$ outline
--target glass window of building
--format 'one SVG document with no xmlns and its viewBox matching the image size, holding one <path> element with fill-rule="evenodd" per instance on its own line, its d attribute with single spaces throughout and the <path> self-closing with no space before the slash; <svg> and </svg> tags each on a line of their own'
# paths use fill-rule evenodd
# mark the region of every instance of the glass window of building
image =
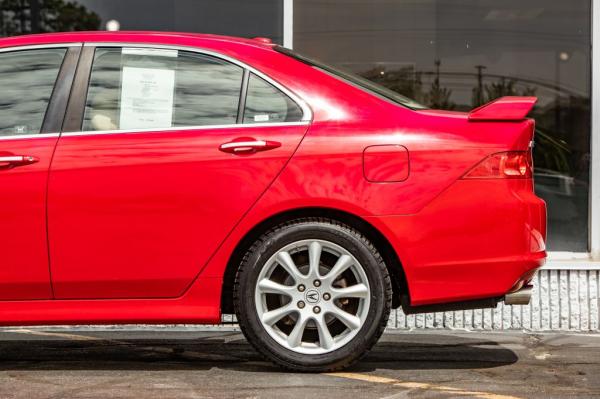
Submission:
<svg viewBox="0 0 600 399">
<path fill-rule="evenodd" d="M 535 175 L 536 191 L 548 204 L 549 228 L 548 247 L 550 251 L 588 252 L 588 222 L 590 151 L 591 31 L 591 0 L 573 0 L 568 2 L 556 0 L 510 0 L 499 2 L 475 0 L 438 0 L 424 1 L 354 0 L 343 2 L 324 0 L 294 1 L 294 50 L 323 61 L 349 70 L 430 107 L 462 111 L 467 111 L 495 98 L 507 95 L 535 95 L 539 100 L 531 115 L 536 119 Z"/>
</svg>

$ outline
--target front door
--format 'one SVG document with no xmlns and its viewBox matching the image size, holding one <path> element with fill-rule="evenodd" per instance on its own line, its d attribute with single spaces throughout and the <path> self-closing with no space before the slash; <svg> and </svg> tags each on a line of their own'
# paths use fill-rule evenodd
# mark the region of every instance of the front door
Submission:
<svg viewBox="0 0 600 399">
<path fill-rule="evenodd" d="M 295 150 L 307 129 L 300 107 L 271 84 L 241 67 L 215 57 L 194 52 L 162 49 L 105 47 L 95 48 L 81 129 L 73 132 L 64 132 L 57 146 L 49 180 L 49 236 L 54 290 L 57 298 L 154 298 L 175 297 L 184 293 L 222 241 L 271 183 Z"/>
<path fill-rule="evenodd" d="M 46 195 L 48 171 L 58 137 L 59 127 L 53 133 L 48 130 L 57 123 L 51 119 L 62 118 L 58 107 L 48 107 L 67 49 L 62 47 L 41 49 L 16 49 L 0 50 L 0 300 L 52 299 L 49 272 L 46 221 Z M 56 87 L 70 85 L 69 77 L 63 74 Z"/>
</svg>

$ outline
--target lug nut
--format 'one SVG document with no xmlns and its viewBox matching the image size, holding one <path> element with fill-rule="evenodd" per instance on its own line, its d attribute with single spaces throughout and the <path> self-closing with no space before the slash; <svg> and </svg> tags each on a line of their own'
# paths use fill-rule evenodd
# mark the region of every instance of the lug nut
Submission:
<svg viewBox="0 0 600 399">
<path fill-rule="evenodd" d="M 316 313 L 317 314 L 321 312 L 321 310 L 319 306 L 315 306 L 313 309 L 314 313 Z"/>
<path fill-rule="evenodd" d="M 323 299 L 325 300 L 329 300 L 331 299 L 331 295 L 328 293 L 324 293 L 323 295 Z"/>
<path fill-rule="evenodd" d="M 305 302 L 301 301 L 300 300 L 297 304 L 298 308 L 303 309 L 305 306 Z"/>
<path fill-rule="evenodd" d="M 304 292 L 305 290 L 305 286 L 301 284 L 298 286 L 298 290 L 301 292 Z"/>
<path fill-rule="evenodd" d="M 321 281 L 319 280 L 314 280 L 313 284 L 314 284 L 315 287 L 319 287 L 321 285 Z"/>
</svg>

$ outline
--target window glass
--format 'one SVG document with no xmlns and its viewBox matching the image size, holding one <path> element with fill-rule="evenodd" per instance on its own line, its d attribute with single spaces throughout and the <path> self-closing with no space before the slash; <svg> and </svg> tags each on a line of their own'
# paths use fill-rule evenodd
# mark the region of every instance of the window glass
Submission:
<svg viewBox="0 0 600 399">
<path fill-rule="evenodd" d="M 65 54 L 67 49 L 40 49 L 38 50 L 28 50 L 5 53 L 0 53 L 0 136 L 31 134 L 36 134 L 40 133 L 46 110 Z"/>
<path fill-rule="evenodd" d="M 243 123 L 290 122 L 301 121 L 303 114 L 302 109 L 292 100 L 288 96 L 272 85 L 256 75 L 251 74 L 249 78 L 248 88 Z"/>
<path fill-rule="evenodd" d="M 275 50 L 294 58 L 299 61 L 318 69 L 359 88 L 365 91 L 412 109 L 426 109 L 427 107 L 382 85 L 354 73 L 348 70 L 341 69 L 303 55 L 281 46 L 275 46 Z"/>
<path fill-rule="evenodd" d="M 294 2 L 294 50 L 338 67 L 342 67 L 431 108 L 467 111 L 496 98 L 508 95 L 534 95 L 540 99 L 530 115 L 536 119 L 535 180 L 537 194 L 547 201 L 548 208 L 548 250 L 553 251 L 588 251 L 590 142 L 591 42 L 591 0 L 505 0 L 500 2 L 475 0 L 436 0 L 424 1 L 354 0 L 343 3 L 327 0 L 303 0 Z"/>
<path fill-rule="evenodd" d="M 166 128 L 209 125 L 236 124 L 243 72 L 242 68 L 217 58 L 197 53 L 165 49 L 133 48 L 99 48 L 96 52 L 91 74 L 83 126 L 84 131 Z"/>
</svg>

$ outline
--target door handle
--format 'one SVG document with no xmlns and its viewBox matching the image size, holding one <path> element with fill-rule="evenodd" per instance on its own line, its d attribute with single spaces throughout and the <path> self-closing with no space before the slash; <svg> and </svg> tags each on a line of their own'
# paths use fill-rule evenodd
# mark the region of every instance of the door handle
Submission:
<svg viewBox="0 0 600 399">
<path fill-rule="evenodd" d="M 227 143 L 222 144 L 219 149 L 224 152 L 236 154 L 250 154 L 255 153 L 261 151 L 265 151 L 277 148 L 281 146 L 281 143 L 275 141 L 259 140 L 254 139 L 250 138 L 240 138 Z"/>
<path fill-rule="evenodd" d="M 35 163 L 40 160 L 36 157 L 32 156 L 14 155 L 8 156 L 0 156 L 0 167 L 4 167 L 4 168 L 8 167 L 10 168 L 19 166 L 23 166 Z"/>
</svg>

